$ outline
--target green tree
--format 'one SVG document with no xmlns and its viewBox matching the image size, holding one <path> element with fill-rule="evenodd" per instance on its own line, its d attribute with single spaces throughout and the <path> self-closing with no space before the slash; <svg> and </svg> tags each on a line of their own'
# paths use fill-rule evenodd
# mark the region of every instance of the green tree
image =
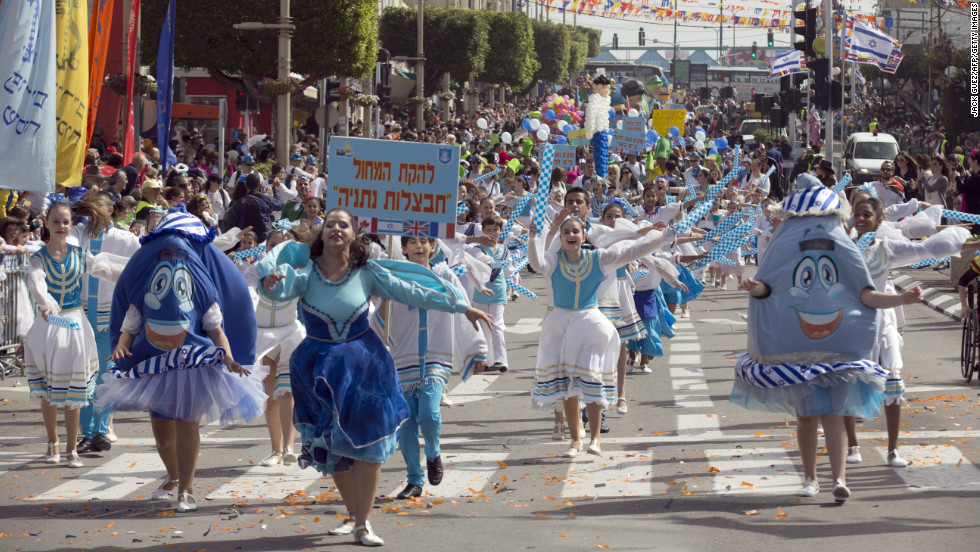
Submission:
<svg viewBox="0 0 980 552">
<path fill-rule="evenodd" d="M 220 83 L 232 86 L 251 97 L 259 97 L 258 82 L 263 77 L 275 77 L 278 73 L 278 31 L 239 31 L 232 28 L 235 23 L 251 21 L 278 23 L 280 0 L 196 0 L 177 4 L 174 56 L 176 66 L 186 68 L 204 68 Z M 304 84 L 311 85 L 330 75 L 361 78 L 373 70 L 376 59 L 377 19 L 377 0 L 346 0 L 339 2 L 316 0 L 291 0 L 291 11 L 296 28 L 292 38 L 292 71 L 305 75 Z M 142 60 L 155 60 L 161 29 L 169 0 L 142 0 Z"/>
<path fill-rule="evenodd" d="M 573 39 L 570 45 L 570 52 L 568 69 L 568 73 L 573 76 L 580 73 L 584 72 L 585 68 L 585 62 L 587 58 L 588 45 L 586 41 L 582 41 Z"/>
<path fill-rule="evenodd" d="M 559 82 L 567 78 L 569 66 L 571 42 L 568 29 L 562 24 L 546 22 L 532 21 L 534 41 L 534 48 L 539 66 L 534 75 L 534 80 L 541 80 L 553 82 Z"/>
<path fill-rule="evenodd" d="M 447 72 L 460 81 L 466 80 L 471 72 L 477 73 L 483 70 L 488 51 L 488 22 L 478 11 L 465 9 L 443 9 L 425 8 L 423 18 L 423 43 L 425 55 L 425 91 L 432 91 L 440 88 L 442 76 Z M 379 23 L 379 38 L 383 46 L 396 56 L 415 56 L 417 52 L 417 10 L 405 8 L 387 8 L 381 16 Z"/>
<path fill-rule="evenodd" d="M 488 56 L 483 71 L 478 74 L 478 80 L 492 84 L 507 85 L 516 90 L 523 89 L 531 83 L 539 66 L 535 57 L 533 28 L 529 19 L 523 12 L 504 13 L 484 11 L 480 14 L 489 22 L 489 50 L 492 54 Z"/>
</svg>

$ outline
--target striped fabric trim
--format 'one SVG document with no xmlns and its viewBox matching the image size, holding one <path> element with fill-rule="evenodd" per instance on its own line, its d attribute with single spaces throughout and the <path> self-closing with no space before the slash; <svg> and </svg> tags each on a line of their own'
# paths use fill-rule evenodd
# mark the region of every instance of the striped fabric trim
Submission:
<svg viewBox="0 0 980 552">
<path fill-rule="evenodd" d="M 148 375 L 160 374 L 169 370 L 180 369 L 190 369 L 202 367 L 215 366 L 222 364 L 226 352 L 222 347 L 208 346 L 183 346 L 168 352 L 143 361 L 128 369 L 121 369 L 117 366 L 110 368 L 114 378 L 138 378 Z"/>
<path fill-rule="evenodd" d="M 157 224 L 152 232 L 140 239 L 140 243 L 144 244 L 153 239 L 161 235 L 172 234 L 176 234 L 201 243 L 210 243 L 216 237 L 216 229 L 205 227 L 201 220 L 194 216 L 184 213 L 172 212 L 165 215 Z"/>
<path fill-rule="evenodd" d="M 828 188 L 815 186 L 797 191 L 784 201 L 782 208 L 785 211 L 801 213 L 816 209 L 821 211 L 831 209 L 829 210 L 841 209 L 841 204 L 839 198 L 833 191 Z"/>
<path fill-rule="evenodd" d="M 425 363 L 425 375 L 420 377 L 418 365 L 412 366 L 407 366 L 398 369 L 399 383 L 401 384 L 403 392 L 413 392 L 424 384 L 434 380 L 440 381 L 446 387 L 451 373 L 451 367 L 440 364 L 432 363 Z"/>
<path fill-rule="evenodd" d="M 639 339 L 646 335 L 646 330 L 641 320 L 634 321 L 635 322 L 621 326 L 617 326 L 616 329 L 621 341 Z"/>
<path fill-rule="evenodd" d="M 485 364 L 487 361 L 487 355 L 483 354 L 479 354 L 481 355 L 476 355 L 469 360 L 466 365 L 462 371 L 461 376 L 464 382 L 468 379 L 472 373 L 473 368 L 476 361 L 483 361 Z"/>
<path fill-rule="evenodd" d="M 30 394 L 31 399 L 46 399 L 52 404 L 86 405 L 94 395 L 98 372 L 93 370 L 85 386 L 54 387 L 48 384 L 44 377 L 35 378 L 28 381 Z"/>
<path fill-rule="evenodd" d="M 735 367 L 735 377 L 753 386 L 761 388 L 779 388 L 808 382 L 824 374 L 833 372 L 837 373 L 849 370 L 857 370 L 867 372 L 883 379 L 889 376 L 889 371 L 884 369 L 875 363 L 865 359 L 836 363 L 803 365 L 786 363 L 775 365 L 767 365 L 756 363 L 746 352 L 738 360 Z"/>
</svg>

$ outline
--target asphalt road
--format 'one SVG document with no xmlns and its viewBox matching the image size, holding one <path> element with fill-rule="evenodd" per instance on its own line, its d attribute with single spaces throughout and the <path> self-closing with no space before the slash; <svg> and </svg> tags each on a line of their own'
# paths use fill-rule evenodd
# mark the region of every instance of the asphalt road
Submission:
<svg viewBox="0 0 980 552">
<path fill-rule="evenodd" d="M 443 409 L 443 451 L 446 479 L 415 502 L 380 498 L 371 523 L 390 549 L 425 552 L 445 550 L 592 549 L 701 551 L 722 548 L 734 552 L 797 548 L 910 550 L 969 549 L 980 523 L 980 396 L 976 380 L 969 386 L 958 376 L 959 324 L 921 305 L 906 308 L 905 375 L 910 401 L 903 410 L 901 452 L 913 464 L 905 470 L 886 467 L 883 417 L 860 425 L 864 463 L 847 468 L 852 497 L 843 507 L 833 503 L 828 460 L 819 460 L 819 476 L 825 489 L 813 499 L 796 498 L 802 479 L 793 418 L 746 411 L 728 404 L 733 362 L 744 349 L 746 298 L 740 292 L 709 289 L 693 304 L 691 320 L 681 320 L 651 374 L 627 376 L 628 415 L 610 414 L 601 458 L 583 453 L 574 461 L 560 457 L 568 442 L 551 440 L 552 413 L 531 409 L 529 393 L 545 301 L 522 298 L 508 307 L 506 316 L 511 366 L 509 372 L 451 381 L 454 406 Z M 257 466 L 270 449 L 264 425 L 206 426 L 195 489 L 200 511 L 177 515 L 169 505 L 146 500 L 164 475 L 144 413 L 120 413 L 114 424 L 120 438 L 109 453 L 85 457 L 81 470 L 41 463 L 46 444 L 38 406 L 29 402 L 24 377 L 0 381 L 0 463 L 0 547 L 4 550 L 250 550 L 254 551 L 340 549 L 352 546 L 352 538 L 324 535 L 344 510 L 330 481 L 307 469 Z M 392 496 L 404 485 L 404 465 L 398 452 L 385 464 L 379 494 Z M 532 290 L 543 291 L 540 275 L 524 279 Z"/>
</svg>

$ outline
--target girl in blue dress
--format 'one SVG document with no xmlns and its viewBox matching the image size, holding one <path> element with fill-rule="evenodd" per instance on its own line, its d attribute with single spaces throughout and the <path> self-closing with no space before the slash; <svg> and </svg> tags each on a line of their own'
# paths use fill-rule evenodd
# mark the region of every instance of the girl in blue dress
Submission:
<svg viewBox="0 0 980 552">
<path fill-rule="evenodd" d="M 463 296 L 426 269 L 409 262 L 369 260 L 367 249 L 361 241 L 350 212 L 337 207 L 325 214 L 323 227 L 311 247 L 289 241 L 274 248 L 258 265 L 260 294 L 279 302 L 298 296 L 308 335 L 290 358 L 290 377 L 294 401 L 294 422 L 301 434 L 302 450 L 298 463 L 332 475 L 351 516 L 329 534 L 354 534 L 356 543 L 377 547 L 385 543 L 372 530 L 369 522 L 379 482 L 381 466 L 397 446 L 397 431 L 410 415 L 392 359 L 379 337 L 369 328 L 369 308 L 371 297 L 381 297 L 425 309 L 462 313 L 474 324 L 481 319 L 491 327 L 488 315 L 469 306 Z"/>
</svg>

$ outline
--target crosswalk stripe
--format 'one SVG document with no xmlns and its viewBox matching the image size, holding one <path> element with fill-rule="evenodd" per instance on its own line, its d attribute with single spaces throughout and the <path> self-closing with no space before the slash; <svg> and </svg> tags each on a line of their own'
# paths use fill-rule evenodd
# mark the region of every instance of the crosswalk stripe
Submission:
<svg viewBox="0 0 980 552">
<path fill-rule="evenodd" d="M 444 452 L 442 456 L 444 467 L 444 478 L 439 486 L 423 485 L 424 490 L 427 495 L 449 498 L 458 497 L 469 497 L 480 493 L 490 481 L 494 473 L 502 467 L 497 462 L 503 462 L 510 455 L 506 453 L 454 453 Z M 402 483 L 391 491 L 387 496 L 395 496 L 401 491 L 405 484 L 403 476 Z"/>
<path fill-rule="evenodd" d="M 671 378 L 685 379 L 704 378 L 704 373 L 703 368 L 697 367 L 670 367 L 669 372 Z"/>
<path fill-rule="evenodd" d="M 17 469 L 21 466 L 27 463 L 41 458 L 37 452 L 31 452 L 27 450 L 18 450 L 14 451 L 8 451 L 0 452 L 0 477 L 9 472 Z"/>
<path fill-rule="evenodd" d="M 669 346 L 671 353 L 684 352 L 700 352 L 701 348 L 699 343 L 670 343 Z"/>
<path fill-rule="evenodd" d="M 166 471 L 157 453 L 124 453 L 109 460 L 104 464 L 88 471 L 77 478 L 72 479 L 41 494 L 30 497 L 33 501 L 53 501 L 68 500 L 81 501 L 119 499 L 141 490 L 148 497 Z"/>
<path fill-rule="evenodd" d="M 709 414 L 684 414 L 677 416 L 677 428 L 676 432 L 678 437 L 691 437 L 696 436 L 704 439 L 722 437 L 717 416 Z"/>
<path fill-rule="evenodd" d="M 698 340 L 699 338 L 696 332 L 688 332 L 678 331 L 673 338 L 669 338 L 669 342 L 683 341 L 688 340 Z"/>
<path fill-rule="evenodd" d="M 448 395 L 455 404 L 460 404 L 507 396 L 519 395 L 523 393 L 529 393 L 525 391 L 508 390 L 492 391 L 488 390 L 500 376 L 495 374 L 481 374 L 471 376 L 467 381 L 459 383 L 449 391 Z"/>
<path fill-rule="evenodd" d="M 707 383 L 703 380 L 693 379 L 675 379 L 671 381 L 672 389 L 680 391 L 707 391 L 708 389 Z"/>
<path fill-rule="evenodd" d="M 701 359 L 701 355 L 697 354 L 678 354 L 680 355 L 670 354 L 668 363 L 671 365 L 700 365 L 702 361 Z"/>
<path fill-rule="evenodd" d="M 313 484 L 319 482 L 326 485 L 326 481 L 320 478 L 320 474 L 312 468 L 302 470 L 297 464 L 289 466 L 278 465 L 274 467 L 254 466 L 207 495 L 207 499 L 217 500 L 224 499 L 233 499 L 241 501 L 266 500 L 280 500 L 297 491 L 304 491 Z M 332 481 L 328 486 L 333 487 Z"/>
<path fill-rule="evenodd" d="M 736 449 L 709 449 L 705 451 L 710 467 L 719 470 L 714 473 L 714 492 L 721 494 L 794 494 L 803 484 L 803 480 L 797 471 L 794 462 L 783 448 L 740 448 Z"/>
<path fill-rule="evenodd" d="M 581 454 L 571 465 L 563 487 L 561 496 L 565 498 L 591 497 L 649 496 L 667 488 L 664 484 L 653 479 L 652 454 L 650 450 L 636 453 L 615 453 L 611 456 L 607 453 L 600 458 Z"/>
<path fill-rule="evenodd" d="M 899 452 L 904 459 L 911 461 L 910 467 L 903 469 L 893 469 L 907 484 L 910 489 L 917 491 L 965 491 L 980 492 L 980 471 L 957 446 L 934 445 L 930 446 L 899 447 Z M 883 462 L 887 462 L 887 448 L 876 448 Z"/>
<path fill-rule="evenodd" d="M 680 407 L 701 408 L 712 408 L 715 406 L 710 396 L 705 394 L 697 395 L 689 395 L 675 394 L 674 399 L 676 405 Z"/>
</svg>

